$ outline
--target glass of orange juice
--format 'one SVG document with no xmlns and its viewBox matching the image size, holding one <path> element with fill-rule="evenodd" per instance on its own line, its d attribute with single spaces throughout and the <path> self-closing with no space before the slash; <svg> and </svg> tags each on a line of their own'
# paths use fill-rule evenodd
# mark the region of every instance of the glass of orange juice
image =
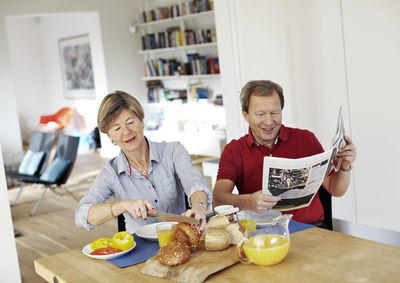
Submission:
<svg viewBox="0 0 400 283">
<path fill-rule="evenodd" d="M 161 223 L 156 225 L 158 240 L 160 248 L 168 244 L 173 241 L 173 232 L 175 224 L 173 223 Z"/>
<path fill-rule="evenodd" d="M 259 265 L 272 265 L 281 262 L 286 256 L 290 248 L 290 236 L 288 226 L 289 222 L 292 217 L 292 214 L 285 214 L 271 220 L 255 220 L 246 230 L 243 238 L 237 246 L 237 255 L 240 261 L 247 264 L 252 263 Z"/>
<path fill-rule="evenodd" d="M 256 228 L 256 225 L 250 225 L 253 224 L 254 222 L 253 218 L 252 220 L 252 216 L 250 212 L 251 211 L 249 211 L 244 210 L 239 213 L 238 214 L 238 219 L 239 219 L 238 223 L 241 225 L 242 225 L 245 230 L 250 226 L 253 232 Z"/>
</svg>

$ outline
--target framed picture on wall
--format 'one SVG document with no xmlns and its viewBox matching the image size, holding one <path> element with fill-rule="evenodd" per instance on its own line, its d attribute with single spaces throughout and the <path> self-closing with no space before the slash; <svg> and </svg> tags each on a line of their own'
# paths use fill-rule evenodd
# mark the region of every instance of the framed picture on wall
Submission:
<svg viewBox="0 0 400 283">
<path fill-rule="evenodd" d="M 93 68 L 92 63 L 90 42 L 89 38 L 89 34 L 84 34 L 82 35 L 59 39 L 59 48 L 60 54 L 62 75 L 64 84 L 65 96 L 67 98 L 95 98 L 95 92 Z"/>
</svg>

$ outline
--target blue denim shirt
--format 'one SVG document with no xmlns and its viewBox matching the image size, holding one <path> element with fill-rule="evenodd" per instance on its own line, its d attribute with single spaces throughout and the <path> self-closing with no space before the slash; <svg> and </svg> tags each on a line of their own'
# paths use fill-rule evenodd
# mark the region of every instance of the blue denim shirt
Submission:
<svg viewBox="0 0 400 283">
<path fill-rule="evenodd" d="M 105 164 L 100 171 L 87 195 L 82 198 L 79 203 L 75 215 L 76 225 L 90 230 L 96 227 L 87 223 L 88 213 L 91 206 L 96 203 L 103 203 L 111 196 L 115 201 L 129 199 L 148 199 L 157 210 L 171 213 L 180 214 L 186 211 L 185 202 L 185 193 L 190 198 L 192 194 L 198 191 L 203 191 L 207 194 L 209 208 L 211 205 L 212 195 L 205 182 L 202 176 L 193 166 L 190 156 L 184 147 L 178 142 L 162 142 L 158 143 L 147 140 L 149 145 L 150 157 L 150 165 L 147 179 L 134 169 L 130 170 L 128 161 L 121 149 L 119 156 L 112 159 Z M 152 223 L 158 222 L 157 218 L 148 217 L 147 221 L 141 218 L 135 219 L 130 213 L 126 212 L 124 214 L 127 232 L 133 233 L 141 226 Z"/>
</svg>

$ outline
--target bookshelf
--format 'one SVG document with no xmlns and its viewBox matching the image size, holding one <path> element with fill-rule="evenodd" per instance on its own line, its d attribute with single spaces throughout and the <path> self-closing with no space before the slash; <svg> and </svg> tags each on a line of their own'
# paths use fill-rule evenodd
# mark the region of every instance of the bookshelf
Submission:
<svg viewBox="0 0 400 283">
<path fill-rule="evenodd" d="M 129 29 L 140 42 L 142 47 L 138 54 L 143 57 L 143 75 L 140 79 L 145 82 L 148 90 L 148 102 L 144 104 L 146 116 L 145 127 L 146 136 L 155 141 L 162 140 L 170 141 L 179 140 L 191 154 L 197 154 L 219 156 L 222 150 L 221 146 L 225 140 L 225 123 L 219 69 L 218 45 L 216 34 L 214 4 L 212 0 L 142 0 L 140 6 L 140 12 L 135 23 Z"/>
<path fill-rule="evenodd" d="M 155 0 L 145 1 L 141 0 L 141 10 L 136 23 L 129 29 L 133 32 L 139 34 L 142 46 L 142 50 L 138 52 L 144 59 L 144 75 L 141 79 L 144 81 L 155 79 L 162 80 L 186 80 L 219 79 L 219 61 L 215 25 L 214 5 L 212 0 L 203 0 L 159 1 Z"/>
</svg>

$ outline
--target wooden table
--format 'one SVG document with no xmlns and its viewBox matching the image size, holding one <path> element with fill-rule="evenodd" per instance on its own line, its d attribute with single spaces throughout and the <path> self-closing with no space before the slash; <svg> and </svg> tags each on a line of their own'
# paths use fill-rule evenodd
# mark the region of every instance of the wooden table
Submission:
<svg viewBox="0 0 400 283">
<path fill-rule="evenodd" d="M 312 228 L 291 234 L 291 248 L 284 261 L 274 266 L 265 266 L 247 265 L 239 263 L 223 270 L 207 278 L 206 282 L 400 282 L 400 248 L 318 228 Z M 36 272 L 49 282 L 163 282 L 167 280 L 147 276 L 140 273 L 143 264 L 136 265 L 124 268 L 120 268 L 107 261 L 99 260 L 94 260 L 83 255 L 79 249 L 75 249 L 35 260 L 34 263 Z"/>
</svg>

